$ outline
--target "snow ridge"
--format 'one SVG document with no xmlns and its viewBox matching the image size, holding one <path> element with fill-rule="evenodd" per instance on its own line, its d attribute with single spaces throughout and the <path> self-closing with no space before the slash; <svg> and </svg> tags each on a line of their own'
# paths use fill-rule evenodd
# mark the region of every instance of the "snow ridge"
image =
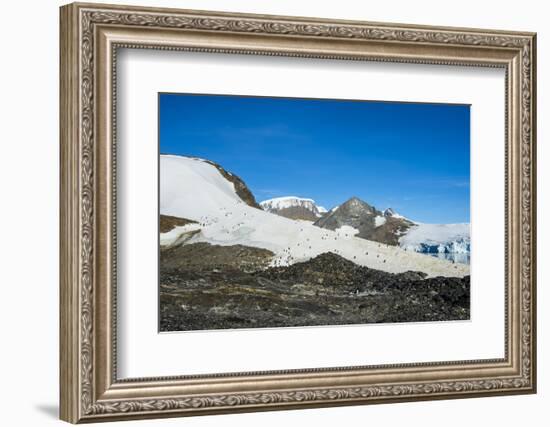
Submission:
<svg viewBox="0 0 550 427">
<path fill-rule="evenodd" d="M 408 219 L 398 213 L 392 208 L 391 207 L 386 209 L 383 212 L 383 216 L 386 217 L 390 217 L 402 219 Z"/>
</svg>

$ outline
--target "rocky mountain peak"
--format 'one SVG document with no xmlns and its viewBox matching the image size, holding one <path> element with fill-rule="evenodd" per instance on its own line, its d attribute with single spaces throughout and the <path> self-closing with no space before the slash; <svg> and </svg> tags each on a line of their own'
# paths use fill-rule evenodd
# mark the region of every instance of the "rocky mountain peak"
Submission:
<svg viewBox="0 0 550 427">
<path fill-rule="evenodd" d="M 383 243 L 390 245 L 398 245 L 400 236 L 408 230 L 412 223 L 398 214 L 391 208 L 383 212 L 359 198 L 354 196 L 349 199 L 336 210 L 331 211 L 315 222 L 314 225 L 332 230 L 336 230 L 344 226 L 351 227 L 356 230 L 355 237 L 358 237 Z"/>
<path fill-rule="evenodd" d="M 343 226 L 347 226 L 352 227 L 360 231 L 366 226 L 375 226 L 374 218 L 380 213 L 372 206 L 357 197 L 352 197 L 338 207 L 338 209 L 331 211 L 315 222 L 315 225 L 324 228 L 335 230 Z"/>
<path fill-rule="evenodd" d="M 334 213 L 341 211 L 338 215 L 342 215 L 345 213 L 355 215 L 382 215 L 381 212 L 377 211 L 375 207 L 355 196 L 353 196 L 345 202 L 339 206 L 338 210 Z"/>
</svg>

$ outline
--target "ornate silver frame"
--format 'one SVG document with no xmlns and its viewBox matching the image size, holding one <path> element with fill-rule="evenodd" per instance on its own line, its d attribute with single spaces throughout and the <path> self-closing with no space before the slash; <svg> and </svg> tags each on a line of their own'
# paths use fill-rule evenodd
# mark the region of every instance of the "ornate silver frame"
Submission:
<svg viewBox="0 0 550 427">
<path fill-rule="evenodd" d="M 535 34 L 514 32 L 345 21 L 89 4 L 73 4 L 61 7 L 61 72 L 60 89 L 61 183 L 60 348 L 61 418 L 72 423 L 98 421 L 343 405 L 482 396 L 500 394 L 534 393 L 536 389 L 535 290 L 536 271 L 535 94 Z M 505 357 L 501 359 L 368 367 L 350 367 L 168 378 L 150 378 L 121 381 L 116 377 L 116 306 L 115 159 L 114 155 L 116 84 L 115 68 L 117 47 L 161 49 L 338 59 L 503 67 L 506 71 L 506 221 L 506 328 Z"/>
</svg>

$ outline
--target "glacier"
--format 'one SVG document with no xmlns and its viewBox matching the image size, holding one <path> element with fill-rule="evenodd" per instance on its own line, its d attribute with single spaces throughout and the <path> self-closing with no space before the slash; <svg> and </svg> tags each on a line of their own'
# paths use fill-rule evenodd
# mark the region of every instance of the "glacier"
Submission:
<svg viewBox="0 0 550 427">
<path fill-rule="evenodd" d="M 408 231 L 405 235 L 401 236 L 399 240 L 399 246 L 406 250 L 428 254 L 459 254 L 468 255 L 468 257 L 460 256 L 449 256 L 444 258 L 456 260 L 460 262 L 469 259 L 471 247 L 470 232 L 470 223 L 444 224 L 432 224 L 416 223 Z"/>
</svg>

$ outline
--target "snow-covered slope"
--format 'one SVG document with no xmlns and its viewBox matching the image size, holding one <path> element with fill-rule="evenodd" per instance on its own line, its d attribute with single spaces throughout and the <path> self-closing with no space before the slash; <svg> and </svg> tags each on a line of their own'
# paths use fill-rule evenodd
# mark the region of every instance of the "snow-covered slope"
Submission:
<svg viewBox="0 0 550 427">
<path fill-rule="evenodd" d="M 446 224 L 427 224 L 417 223 L 409 229 L 407 233 L 399 239 L 399 244 L 403 249 L 426 253 L 447 253 L 468 254 L 470 251 L 470 223 Z"/>
<path fill-rule="evenodd" d="M 352 233 L 332 231 L 256 209 L 246 204 L 237 196 L 233 184 L 224 178 L 214 166 L 199 159 L 186 157 L 163 155 L 160 159 L 160 213 L 198 222 L 178 227 L 161 236 L 161 245 L 203 242 L 219 245 L 244 245 L 268 249 L 276 253 L 271 265 L 284 265 L 307 260 L 324 252 L 333 252 L 361 265 L 389 272 L 403 272 L 409 270 L 422 271 L 431 276 L 463 276 L 469 274 L 469 266 L 457 264 L 390 246 L 355 237 Z"/>
</svg>

